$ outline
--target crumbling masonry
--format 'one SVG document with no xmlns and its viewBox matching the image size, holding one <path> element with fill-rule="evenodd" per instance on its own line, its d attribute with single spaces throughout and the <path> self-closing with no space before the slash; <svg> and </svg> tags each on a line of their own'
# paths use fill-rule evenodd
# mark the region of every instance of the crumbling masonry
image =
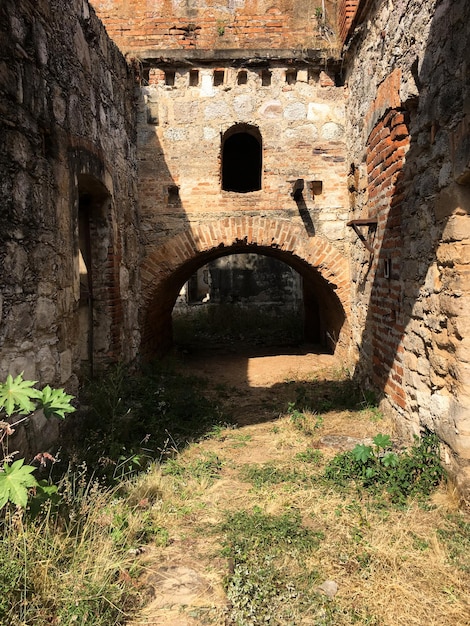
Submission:
<svg viewBox="0 0 470 626">
<path fill-rule="evenodd" d="M 241 252 L 275 257 L 298 271 L 303 280 L 307 332 L 343 357 L 360 377 L 381 392 L 385 408 L 395 416 L 404 434 L 417 433 L 426 426 L 440 435 L 446 462 L 463 495 L 470 492 L 470 46 L 470 6 L 467 0 L 331 0 L 318 5 L 302 0 L 176 2 L 168 0 L 95 0 L 90 7 L 86 0 L 2 0 L 0 7 L 0 185 L 1 219 L 0 379 L 11 373 L 76 390 L 81 376 L 119 360 L 127 361 L 159 354 L 171 345 L 171 313 L 181 287 L 199 267 L 224 255 Z"/>
</svg>

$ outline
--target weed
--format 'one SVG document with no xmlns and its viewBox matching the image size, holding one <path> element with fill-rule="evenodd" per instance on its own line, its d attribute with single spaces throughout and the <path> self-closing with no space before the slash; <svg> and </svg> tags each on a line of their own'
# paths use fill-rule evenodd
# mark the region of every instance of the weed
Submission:
<svg viewBox="0 0 470 626">
<path fill-rule="evenodd" d="M 413 547 L 417 550 L 426 551 L 429 547 L 429 541 L 426 540 L 416 534 L 416 533 L 412 532 L 410 533 L 413 539 Z"/>
<path fill-rule="evenodd" d="M 117 626 L 126 623 L 130 612 L 139 603 L 139 595 L 131 580 L 139 573 L 139 564 L 128 551 L 135 545 L 160 534 L 160 529 L 154 527 L 149 511 L 131 509 L 126 499 L 118 496 L 116 491 L 103 490 L 97 483 L 84 484 L 83 476 L 75 477 L 69 474 L 58 487 L 61 500 L 59 507 L 47 500 L 36 517 L 7 512 L 1 521 L 0 528 L 3 540 L 0 544 L 0 597 L 7 598 L 8 602 L 0 602 L 0 623 L 15 626 L 26 624 L 83 624 L 92 622 L 98 626 Z M 71 500 L 74 506 L 67 506 Z"/>
<path fill-rule="evenodd" d="M 155 460 L 164 460 L 193 441 L 209 436 L 218 436 L 227 425 L 216 404 L 207 399 L 204 393 L 205 383 L 200 378 L 183 376 L 172 368 L 170 363 L 149 365 L 141 374 L 128 374 L 121 365 L 110 371 L 101 379 L 89 385 L 82 394 L 81 399 L 86 408 L 64 433 L 68 457 L 84 459 L 89 467 L 93 467 L 95 475 L 102 476 L 111 484 L 143 471 Z"/>
<path fill-rule="evenodd" d="M 312 448 L 308 448 L 308 449 L 302 452 L 297 453 L 294 458 L 299 461 L 306 463 L 319 464 L 323 459 L 323 454 L 320 450 Z"/>
<path fill-rule="evenodd" d="M 231 603 L 230 620 L 238 626 L 265 624 L 296 624 L 300 614 L 308 615 L 322 610 L 323 599 L 313 591 L 315 582 L 319 582 L 320 578 L 317 572 L 304 567 L 302 576 L 298 576 L 297 566 L 304 561 L 305 555 L 317 549 L 323 537 L 322 533 L 303 527 L 300 515 L 297 511 L 289 511 L 277 516 L 264 513 L 260 508 L 255 507 L 252 512 L 242 511 L 227 515 L 226 521 L 219 527 L 225 536 L 224 555 L 229 557 L 233 563 L 233 571 L 226 583 L 228 597 Z"/>
<path fill-rule="evenodd" d="M 306 435 L 311 435 L 324 424 L 324 419 L 322 415 L 307 415 L 306 412 L 298 410 L 295 402 L 289 402 L 287 412 L 290 417 L 290 421 L 295 428 Z"/>
<path fill-rule="evenodd" d="M 309 483 L 310 479 L 307 474 L 294 468 L 284 469 L 275 466 L 274 463 L 267 463 L 263 465 L 246 465 L 242 468 L 241 473 L 242 478 L 251 482 L 257 488 L 261 488 L 266 485 L 272 485 L 284 483 L 292 483 L 296 484 Z"/>
<path fill-rule="evenodd" d="M 205 438 L 210 439 L 215 439 L 219 441 L 223 441 L 226 438 L 224 434 L 225 428 L 222 424 L 216 424 L 206 433 Z"/>
<path fill-rule="evenodd" d="M 444 541 L 447 546 L 450 561 L 460 569 L 465 572 L 470 573 L 470 522 L 467 521 L 461 513 L 448 515 L 446 526 L 437 530 L 438 536 Z"/>
<path fill-rule="evenodd" d="M 250 442 L 252 438 L 252 436 L 248 434 L 236 434 L 231 437 L 231 438 L 233 442 L 231 445 L 232 448 L 239 448 L 246 447 L 249 441 Z"/>
<path fill-rule="evenodd" d="M 323 538 L 323 533 L 303 527 L 299 511 L 288 511 L 281 515 L 270 515 L 265 513 L 258 507 L 254 507 L 252 511 L 242 511 L 227 514 L 227 520 L 220 526 L 220 530 L 224 532 L 226 537 L 224 554 L 242 560 L 246 559 L 254 551 L 267 549 L 274 554 L 294 553 L 316 549 Z"/>
<path fill-rule="evenodd" d="M 222 460 L 215 453 L 207 453 L 191 462 L 185 463 L 179 458 L 175 459 L 170 459 L 163 465 L 162 470 L 163 475 L 169 475 L 181 478 L 187 478 L 192 477 L 199 481 L 205 480 L 211 483 L 219 477 L 223 464 Z"/>
<path fill-rule="evenodd" d="M 325 469 L 324 476 L 328 479 L 344 486 L 348 481 L 355 480 L 367 488 L 378 490 L 385 488 L 395 503 L 403 502 L 410 496 L 428 496 L 444 477 L 444 470 L 440 461 L 438 448 L 439 444 L 437 436 L 427 431 L 420 439 L 416 438 L 416 443 L 409 451 L 398 454 L 391 451 L 391 441 L 388 435 L 377 435 L 373 440 L 375 446 L 358 445 L 351 451 L 339 454 L 330 461 Z"/>
</svg>

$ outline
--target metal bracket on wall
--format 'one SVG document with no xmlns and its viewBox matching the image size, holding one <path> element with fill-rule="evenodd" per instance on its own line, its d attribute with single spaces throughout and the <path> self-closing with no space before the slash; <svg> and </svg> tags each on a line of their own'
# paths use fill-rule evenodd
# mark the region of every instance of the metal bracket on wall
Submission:
<svg viewBox="0 0 470 626">
<path fill-rule="evenodd" d="M 350 220 L 347 224 L 348 227 L 352 227 L 356 234 L 368 251 L 369 251 L 372 255 L 374 251 L 372 247 L 368 242 L 364 235 L 359 229 L 360 226 L 377 227 L 377 218 L 365 218 L 363 219 Z"/>
<path fill-rule="evenodd" d="M 292 188 L 291 195 L 295 201 L 298 201 L 302 196 L 302 195 L 304 188 L 304 179 L 299 178 L 294 181 L 288 181 L 292 184 Z"/>
</svg>

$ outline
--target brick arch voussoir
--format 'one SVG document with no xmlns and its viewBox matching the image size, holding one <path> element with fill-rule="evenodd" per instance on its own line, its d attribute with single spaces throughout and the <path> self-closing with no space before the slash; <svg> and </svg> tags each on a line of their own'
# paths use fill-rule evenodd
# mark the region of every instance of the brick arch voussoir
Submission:
<svg viewBox="0 0 470 626">
<path fill-rule="evenodd" d="M 144 259 L 141 266 L 142 293 L 145 301 L 151 300 L 156 285 L 169 278 L 184 265 L 200 256 L 221 248 L 227 249 L 245 247 L 272 248 L 296 257 L 316 270 L 333 289 L 346 312 L 349 310 L 350 301 L 349 294 L 349 266 L 344 255 L 328 241 L 318 236 L 308 237 L 301 225 L 284 220 L 254 216 L 240 216 L 194 225 L 189 229 L 175 235 L 161 244 Z"/>
</svg>

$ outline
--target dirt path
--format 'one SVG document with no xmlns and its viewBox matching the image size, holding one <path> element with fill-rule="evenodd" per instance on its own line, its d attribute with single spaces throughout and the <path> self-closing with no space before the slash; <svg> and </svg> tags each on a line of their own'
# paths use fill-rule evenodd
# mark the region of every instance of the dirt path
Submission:
<svg viewBox="0 0 470 626">
<path fill-rule="evenodd" d="M 199 532 L 199 525 L 219 522 L 223 511 L 245 507 L 250 486 L 238 478 L 239 468 L 246 464 L 281 461 L 293 453 L 298 444 L 287 439 L 279 445 L 279 437 L 273 437 L 273 426 L 289 402 L 294 402 L 296 389 L 302 384 L 314 381 L 320 383 L 341 371 L 342 365 L 334 356 L 321 353 L 313 346 L 305 346 L 302 350 L 269 348 L 259 349 L 244 346 L 228 353 L 214 349 L 186 355 L 181 364 L 181 372 L 205 377 L 210 382 L 208 391 L 222 400 L 224 414 L 230 414 L 239 426 L 236 430 L 224 437 L 198 444 L 198 453 L 216 453 L 226 460 L 220 478 L 200 496 L 201 510 L 196 519 L 188 518 L 183 526 L 179 522 L 174 526 L 171 545 L 148 555 L 148 574 L 145 580 L 153 597 L 140 617 L 128 626 L 193 626 L 207 624 L 222 626 L 226 623 L 227 601 L 223 586 L 230 564 L 225 560 L 214 556 L 214 543 Z"/>
<path fill-rule="evenodd" d="M 185 373 L 194 374 L 207 378 L 213 391 L 223 402 L 224 409 L 240 425 L 260 422 L 278 418 L 280 410 L 293 400 L 288 387 L 294 383 L 301 383 L 330 377 L 332 372 L 341 372 L 342 364 L 333 355 L 325 354 L 312 345 L 306 345 L 302 347 L 289 349 L 285 347 L 261 348 L 242 346 L 228 353 L 216 348 L 187 355 L 183 362 L 182 369 Z"/>
</svg>

